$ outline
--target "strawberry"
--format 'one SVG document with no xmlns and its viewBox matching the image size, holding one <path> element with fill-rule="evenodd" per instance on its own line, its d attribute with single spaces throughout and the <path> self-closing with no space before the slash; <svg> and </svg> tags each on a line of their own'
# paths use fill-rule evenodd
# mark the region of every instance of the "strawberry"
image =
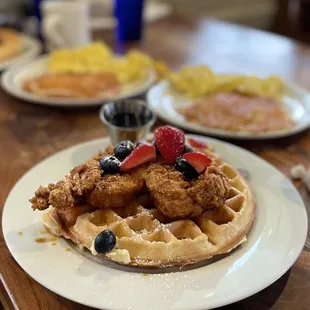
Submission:
<svg viewBox="0 0 310 310">
<path fill-rule="evenodd" d="M 154 146 L 149 144 L 140 144 L 129 154 L 121 164 L 120 170 L 122 171 L 126 171 L 130 169 L 134 168 L 148 162 L 153 161 L 156 159 L 156 151 Z"/>
<path fill-rule="evenodd" d="M 164 126 L 156 129 L 154 133 L 155 141 L 156 146 L 160 153 L 164 159 L 168 164 L 175 164 L 176 158 L 182 154 L 184 149 L 185 143 L 185 137 L 183 131 L 173 127 L 168 126 Z"/>
<path fill-rule="evenodd" d="M 208 146 L 205 142 L 198 140 L 197 140 L 193 138 L 189 138 L 187 139 L 189 144 L 193 147 L 198 148 L 208 148 Z"/>
<path fill-rule="evenodd" d="M 202 172 L 209 166 L 212 161 L 212 159 L 205 155 L 199 152 L 193 152 L 189 153 L 183 154 L 183 158 L 192 166 L 194 167 L 196 171 L 200 174 Z"/>
</svg>

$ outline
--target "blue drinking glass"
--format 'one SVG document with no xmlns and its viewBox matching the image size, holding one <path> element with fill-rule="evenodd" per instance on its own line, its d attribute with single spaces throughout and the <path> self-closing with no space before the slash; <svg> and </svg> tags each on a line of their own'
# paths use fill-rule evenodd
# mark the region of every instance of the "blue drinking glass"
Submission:
<svg viewBox="0 0 310 310">
<path fill-rule="evenodd" d="M 33 0 L 33 4 L 34 16 L 40 21 L 41 21 L 41 17 L 40 6 L 41 0 Z"/>
<path fill-rule="evenodd" d="M 33 0 L 33 15 L 37 18 L 38 24 L 37 34 L 36 34 L 41 41 L 43 41 L 41 27 L 41 21 L 42 15 L 41 17 L 40 3 L 44 0 Z"/>
<path fill-rule="evenodd" d="M 116 34 L 118 41 L 130 41 L 137 40 L 141 39 L 142 34 L 143 22 L 143 10 L 144 0 L 115 0 L 115 6 L 114 10 L 115 16 L 117 20 Z"/>
</svg>

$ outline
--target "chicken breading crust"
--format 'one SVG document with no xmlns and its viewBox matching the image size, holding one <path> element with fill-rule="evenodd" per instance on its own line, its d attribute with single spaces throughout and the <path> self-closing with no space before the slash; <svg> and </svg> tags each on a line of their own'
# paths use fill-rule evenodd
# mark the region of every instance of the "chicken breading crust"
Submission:
<svg viewBox="0 0 310 310">
<path fill-rule="evenodd" d="M 171 218 L 180 218 L 188 216 L 192 217 L 200 214 L 206 209 L 223 206 L 229 194 L 229 187 L 228 178 L 215 166 L 210 166 L 205 173 L 200 175 L 195 181 L 191 182 L 185 181 L 182 173 L 156 164 L 153 164 L 149 166 L 145 180 L 150 193 L 154 200 L 156 208 L 165 215 Z"/>
<path fill-rule="evenodd" d="M 111 146 L 105 153 L 101 153 L 89 160 L 73 169 L 70 174 L 55 184 L 50 184 L 46 187 L 41 187 L 35 192 L 35 196 L 30 200 L 33 209 L 45 210 L 50 206 L 63 211 L 76 205 L 87 204 L 95 208 L 118 208 L 125 207 L 138 196 L 147 193 L 151 196 L 158 211 L 170 218 L 194 217 L 208 209 L 223 206 L 229 194 L 230 187 L 227 178 L 215 164 L 208 167 L 206 171 L 193 181 L 186 180 L 182 173 L 176 171 L 174 166 L 165 165 L 160 162 L 146 164 L 130 171 L 127 173 L 110 174 L 102 175 L 102 170 L 100 166 L 99 160 L 104 156 L 113 152 Z"/>
</svg>

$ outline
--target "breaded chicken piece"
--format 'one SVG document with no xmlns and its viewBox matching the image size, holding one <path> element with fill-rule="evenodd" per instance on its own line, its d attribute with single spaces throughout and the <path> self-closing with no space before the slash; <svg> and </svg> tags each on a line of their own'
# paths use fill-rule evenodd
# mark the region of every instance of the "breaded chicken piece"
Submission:
<svg viewBox="0 0 310 310">
<path fill-rule="evenodd" d="M 48 208 L 49 206 L 49 198 L 50 192 L 54 189 L 55 185 L 54 184 L 50 184 L 46 187 L 40 186 L 35 192 L 35 196 L 31 199 L 30 200 L 33 210 L 37 210 L 36 209 L 40 210 L 44 210 Z"/>
<path fill-rule="evenodd" d="M 199 176 L 197 180 L 191 182 L 192 187 L 187 190 L 187 193 L 192 200 L 200 207 L 204 210 L 216 207 L 220 207 L 224 205 L 225 202 L 229 195 L 229 191 L 230 187 L 228 178 L 223 174 L 217 166 L 209 166 L 205 172 Z"/>
<path fill-rule="evenodd" d="M 138 193 L 142 190 L 144 183 L 143 178 L 132 175 L 126 174 L 116 174 L 114 175 L 107 175 L 103 176 L 101 180 L 96 184 L 94 189 L 92 190 L 87 199 L 87 203 L 97 208 L 115 208 L 124 207 L 128 205 Z"/>
<path fill-rule="evenodd" d="M 185 181 L 183 175 L 172 167 L 155 164 L 149 166 L 146 172 L 146 179 L 145 177 L 146 184 L 154 201 L 156 208 L 165 215 L 171 218 L 179 218 L 189 216 L 195 216 L 201 213 L 202 211 L 201 207 L 197 206 L 187 194 L 187 191 L 190 187 L 190 183 Z"/>
<path fill-rule="evenodd" d="M 80 195 L 78 191 L 77 192 L 75 196 L 74 192 L 72 188 L 79 187 L 74 184 L 71 176 L 66 176 L 65 178 L 60 181 L 56 183 L 55 187 L 50 193 L 48 200 L 49 205 L 51 205 L 58 209 L 65 209 L 73 207 L 78 201 L 77 198 Z"/>
<path fill-rule="evenodd" d="M 91 159 L 73 169 L 68 176 L 65 176 L 62 180 L 55 184 L 51 184 L 47 187 L 41 187 L 35 192 L 35 196 L 30 200 L 33 210 L 37 209 L 42 210 L 47 209 L 51 204 L 54 208 L 63 210 L 73 207 L 78 204 L 82 204 L 86 202 L 96 208 L 113 208 L 126 206 L 138 193 L 143 192 L 144 184 L 144 173 L 146 169 L 146 164 L 132 171 L 131 175 L 125 174 L 106 175 L 102 176 L 102 170 L 100 166 L 99 161 L 102 157 L 113 153 L 113 147 L 108 147 L 106 151 L 97 155 Z"/>
<path fill-rule="evenodd" d="M 50 184 L 46 187 L 41 187 L 35 192 L 35 196 L 30 200 L 33 210 L 37 209 L 42 210 L 46 209 L 51 205 L 66 218 L 70 214 L 70 209 L 80 205 L 87 204 L 92 208 L 120 208 L 126 206 L 135 199 L 140 200 L 147 206 L 151 208 L 155 206 L 160 213 L 170 218 L 176 218 L 193 217 L 198 215 L 204 211 L 211 208 L 223 206 L 229 195 L 230 186 L 227 178 L 215 164 L 211 166 L 195 180 L 189 181 L 184 178 L 183 174 L 177 171 L 174 166 L 166 165 L 160 161 L 156 163 L 147 163 L 126 173 L 120 173 L 112 175 L 108 174 L 102 175 L 102 170 L 99 162 L 102 157 L 113 153 L 113 148 L 111 145 L 105 152 L 101 153 L 89 160 L 73 169 L 70 174 L 55 184 Z M 149 199 L 151 195 L 153 202 Z"/>
<path fill-rule="evenodd" d="M 84 195 L 88 194 L 93 189 L 95 185 L 101 178 L 102 171 L 100 167 L 99 161 L 102 157 L 110 154 L 111 148 L 108 148 L 106 152 L 101 153 L 89 160 L 73 169 L 68 176 L 66 176 L 60 181 L 55 184 L 49 184 L 48 187 L 44 187 L 40 186 L 35 195 L 30 201 L 34 210 L 37 209 L 42 210 L 46 209 L 51 205 L 58 209 L 64 209 L 72 207 L 76 204 L 82 202 Z"/>
<path fill-rule="evenodd" d="M 146 176 L 145 181 L 157 209 L 166 216 L 172 218 L 191 217 L 196 216 L 208 209 L 223 206 L 229 195 L 229 191 L 230 187 L 228 182 L 228 178 L 223 174 L 217 166 L 211 166 L 195 180 L 190 182 L 186 181 L 181 173 L 176 171 L 174 167 L 156 164 L 152 164 L 146 171 Z"/>
<path fill-rule="evenodd" d="M 46 188 L 41 186 L 35 193 L 35 196 L 30 201 L 34 210 L 37 209 L 42 210 L 46 209 L 51 205 L 57 209 L 64 209 L 72 207 L 83 199 L 83 195 L 91 191 L 95 185 L 101 178 L 101 169 L 98 161 L 92 159 L 73 169 L 68 176 L 65 176 L 62 180 L 55 184 L 51 184 Z"/>
</svg>

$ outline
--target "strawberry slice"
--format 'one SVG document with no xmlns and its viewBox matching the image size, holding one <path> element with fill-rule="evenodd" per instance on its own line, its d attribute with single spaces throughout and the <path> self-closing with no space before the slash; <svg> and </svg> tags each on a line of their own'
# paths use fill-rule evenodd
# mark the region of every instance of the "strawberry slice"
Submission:
<svg viewBox="0 0 310 310">
<path fill-rule="evenodd" d="M 184 149 L 185 143 L 185 139 L 184 132 L 176 128 L 168 126 L 163 126 L 156 129 L 154 133 L 155 141 L 156 146 L 162 156 L 168 164 L 175 164 L 176 158 L 182 154 Z"/>
<path fill-rule="evenodd" d="M 196 171 L 200 174 L 202 172 L 209 166 L 212 161 L 212 159 L 205 155 L 199 152 L 190 152 L 192 153 L 187 153 L 183 155 L 183 157 L 190 165 L 194 167 Z"/>
<path fill-rule="evenodd" d="M 126 171 L 130 169 L 134 168 L 148 162 L 156 160 L 156 150 L 154 146 L 149 144 L 140 144 L 128 155 L 122 163 L 120 169 L 122 171 Z"/>
<path fill-rule="evenodd" d="M 208 148 L 208 146 L 205 142 L 198 140 L 197 140 L 193 138 L 188 138 L 187 140 L 189 144 L 193 147 L 198 148 Z"/>
</svg>

